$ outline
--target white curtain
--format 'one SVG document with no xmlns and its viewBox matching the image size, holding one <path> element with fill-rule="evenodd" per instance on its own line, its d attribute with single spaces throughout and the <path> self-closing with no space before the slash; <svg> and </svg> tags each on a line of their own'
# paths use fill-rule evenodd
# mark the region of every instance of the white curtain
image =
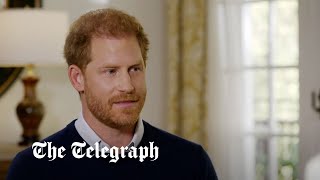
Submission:
<svg viewBox="0 0 320 180">
<path fill-rule="evenodd" d="M 220 179 L 225 180 L 254 179 L 253 171 L 254 167 L 254 148 L 249 138 L 246 138 L 246 131 L 252 127 L 248 120 L 250 119 L 249 115 L 253 113 L 248 111 L 251 109 L 248 101 L 250 94 L 246 84 L 248 82 L 242 70 L 243 58 L 242 49 L 241 4 L 241 0 L 210 0 L 208 7 L 208 19 L 209 23 L 208 28 L 208 117 L 208 128 L 209 152 L 217 172 Z"/>
</svg>

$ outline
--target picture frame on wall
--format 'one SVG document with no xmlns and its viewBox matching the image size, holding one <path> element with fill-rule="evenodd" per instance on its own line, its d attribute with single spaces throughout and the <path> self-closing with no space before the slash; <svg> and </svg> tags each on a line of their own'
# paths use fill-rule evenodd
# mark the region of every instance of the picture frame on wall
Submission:
<svg viewBox="0 0 320 180">
<path fill-rule="evenodd" d="M 24 68 L 22 68 L 1 67 L 0 68 L 0 97 L 8 91 L 13 84 L 17 79 L 21 73 L 23 69 Z M 11 8 L 26 8 L 24 7 L 33 8 L 38 8 L 42 7 L 42 0 L 3 0 L 2 3 L 2 8 L 6 8 L 4 9 Z M 1 63 L 1 58 L 0 61 Z"/>
</svg>

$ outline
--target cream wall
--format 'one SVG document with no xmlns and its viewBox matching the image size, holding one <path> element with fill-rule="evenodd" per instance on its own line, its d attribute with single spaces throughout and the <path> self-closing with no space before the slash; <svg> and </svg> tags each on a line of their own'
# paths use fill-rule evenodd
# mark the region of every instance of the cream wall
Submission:
<svg viewBox="0 0 320 180">
<path fill-rule="evenodd" d="M 143 25 L 149 37 L 151 44 L 147 68 L 147 77 L 148 93 L 145 107 L 142 113 L 142 117 L 152 124 L 161 128 L 165 128 L 165 121 L 166 113 L 165 109 L 166 89 L 165 83 L 166 73 L 165 29 L 165 1 L 161 0 L 109 0 L 109 5 L 94 4 L 88 0 L 44 0 L 44 9 L 59 10 L 64 10 L 68 12 L 70 17 L 71 22 L 81 14 L 89 10 L 108 6 L 115 7 L 126 11 L 135 16 Z M 76 118 L 80 110 L 80 105 L 78 95 L 73 89 L 69 82 L 67 75 L 66 67 L 42 67 L 38 69 L 38 73 L 41 79 L 37 86 L 38 98 L 43 102 L 46 109 L 46 114 L 41 124 L 40 131 L 42 137 L 47 136 L 62 128 L 73 119 Z M 9 91 L 0 98 L 0 150 L 5 145 L 10 144 L 14 144 L 19 141 L 21 132 L 21 127 L 15 114 L 15 109 L 18 102 L 22 99 L 23 93 L 23 88 L 20 81 L 16 81 Z"/>
<path fill-rule="evenodd" d="M 305 171 L 306 165 L 309 161 L 320 153 L 320 145 L 319 141 L 320 133 L 320 115 L 312 108 L 311 103 L 312 102 L 311 95 L 312 92 L 319 92 L 320 86 L 320 80 L 319 82 L 320 73 L 319 69 L 320 65 L 319 57 L 320 47 L 320 23 L 319 19 L 320 15 L 320 1 L 316 0 L 301 0 L 299 3 L 299 43 L 299 68 L 300 72 L 299 77 L 300 89 L 300 114 L 299 123 L 300 127 L 299 140 L 299 179 L 303 179 Z M 318 179 L 317 177 L 312 179 Z"/>
</svg>

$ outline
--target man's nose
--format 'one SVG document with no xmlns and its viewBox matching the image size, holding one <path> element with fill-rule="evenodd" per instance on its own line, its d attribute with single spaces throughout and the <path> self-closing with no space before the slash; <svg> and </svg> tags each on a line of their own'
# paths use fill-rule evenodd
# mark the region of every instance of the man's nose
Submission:
<svg viewBox="0 0 320 180">
<path fill-rule="evenodd" d="M 134 87 L 132 83 L 130 74 L 127 72 L 123 73 L 122 72 L 118 80 L 118 90 L 124 92 L 129 93 L 133 92 L 135 88 Z"/>
</svg>

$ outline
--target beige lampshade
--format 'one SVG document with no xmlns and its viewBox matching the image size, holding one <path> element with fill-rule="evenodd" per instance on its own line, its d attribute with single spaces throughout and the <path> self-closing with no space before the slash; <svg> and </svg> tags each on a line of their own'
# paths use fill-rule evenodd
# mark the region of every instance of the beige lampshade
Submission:
<svg viewBox="0 0 320 180">
<path fill-rule="evenodd" d="M 38 66 L 42 66 L 63 65 L 64 61 L 63 54 L 63 47 L 68 27 L 68 18 L 67 13 L 63 12 L 51 11 L 40 9 L 13 9 L 11 10 L 4 10 L 0 11 L 0 66 L 5 67 L 15 67 L 24 66 L 28 64 L 32 64 Z"/>
</svg>

